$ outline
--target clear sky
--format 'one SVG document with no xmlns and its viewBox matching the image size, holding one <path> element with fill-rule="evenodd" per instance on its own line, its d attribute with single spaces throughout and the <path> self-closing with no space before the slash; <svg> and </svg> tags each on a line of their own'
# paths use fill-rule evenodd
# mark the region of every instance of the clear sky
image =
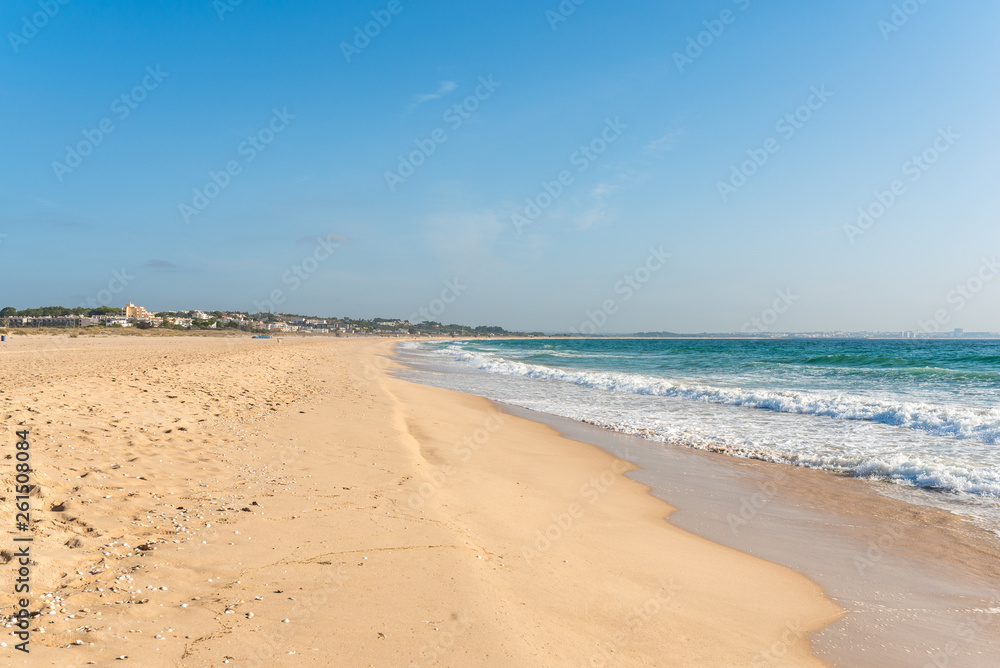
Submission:
<svg viewBox="0 0 1000 668">
<path fill-rule="evenodd" d="M 669 331 L 932 329 L 1000 330 L 1000 200 L 996 197 L 1000 138 L 1000 3 L 907 0 L 650 2 L 429 2 L 425 0 L 331 2 L 7 0 L 0 9 L 4 40 L 0 53 L 0 262 L 5 270 L 0 302 L 17 307 L 135 302 L 153 310 L 194 309 L 273 310 L 350 317 L 409 317 L 424 310 L 436 320 L 534 330 Z"/>
</svg>

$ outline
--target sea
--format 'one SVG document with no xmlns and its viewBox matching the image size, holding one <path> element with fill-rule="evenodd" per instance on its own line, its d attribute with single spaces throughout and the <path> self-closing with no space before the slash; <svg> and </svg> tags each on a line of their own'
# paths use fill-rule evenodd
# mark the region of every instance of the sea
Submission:
<svg viewBox="0 0 1000 668">
<path fill-rule="evenodd" d="M 397 352 L 411 379 L 645 438 L 654 447 L 685 447 L 817 469 L 883 482 L 878 488 L 888 495 L 963 515 L 1000 534 L 1000 341 L 951 339 L 870 340 L 866 339 L 551 339 L 405 342 Z"/>
</svg>

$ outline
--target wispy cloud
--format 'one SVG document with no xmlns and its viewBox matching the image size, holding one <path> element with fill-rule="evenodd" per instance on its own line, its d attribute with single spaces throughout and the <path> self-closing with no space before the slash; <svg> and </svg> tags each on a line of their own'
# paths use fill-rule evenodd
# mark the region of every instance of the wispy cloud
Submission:
<svg viewBox="0 0 1000 668">
<path fill-rule="evenodd" d="M 607 200 L 622 188 L 622 186 L 608 183 L 600 183 L 591 189 L 588 195 L 592 203 L 590 207 L 575 217 L 576 226 L 580 230 L 586 230 L 592 227 L 614 220 L 614 214 L 609 209 Z"/>
<path fill-rule="evenodd" d="M 349 239 L 341 235 L 335 234 L 321 234 L 319 235 L 302 237 L 298 239 L 296 243 L 303 244 L 311 244 L 321 239 L 329 243 L 333 243 L 341 245 L 345 245 L 349 244 Z"/>
<path fill-rule="evenodd" d="M 616 217 L 615 212 L 608 202 L 614 195 L 627 188 L 646 182 L 651 176 L 651 167 L 655 164 L 657 156 L 673 150 L 685 133 L 685 127 L 676 125 L 667 133 L 646 145 L 642 152 L 616 164 L 608 165 L 609 176 L 614 182 L 603 181 L 595 185 L 587 194 L 589 206 L 573 216 L 576 228 L 581 231 L 614 221 Z"/>
<path fill-rule="evenodd" d="M 76 220 L 59 217 L 44 215 L 34 215 L 13 219 L 1 219 L 0 223 L 12 226 L 17 226 L 36 227 L 42 225 L 63 229 L 70 229 L 83 228 L 85 224 Z"/>
<path fill-rule="evenodd" d="M 458 86 L 456 82 L 450 81 L 442 81 L 436 91 L 432 93 L 426 93 L 415 95 L 407 111 L 411 111 L 423 103 L 444 97 L 454 91 Z"/>
<path fill-rule="evenodd" d="M 450 212 L 432 216 L 429 221 L 428 240 L 431 249 L 440 259 L 473 265 L 489 258 L 492 252 L 492 248 L 505 226 L 495 211 L 486 209 L 470 212 Z"/>
<path fill-rule="evenodd" d="M 56 219 L 51 219 L 46 221 L 50 226 L 61 228 L 77 228 L 84 227 L 82 223 L 76 221 Z"/>
<path fill-rule="evenodd" d="M 31 195 L 30 199 L 37 203 L 50 208 L 55 208 L 57 209 L 62 207 L 49 200 L 44 199 Z"/>
<path fill-rule="evenodd" d="M 660 153 L 672 150 L 676 145 L 679 140 L 684 134 L 684 129 L 676 129 L 671 131 L 662 137 L 654 141 L 645 148 L 649 153 Z"/>
<path fill-rule="evenodd" d="M 166 271 L 178 269 L 178 266 L 173 263 L 166 260 L 158 259 L 150 259 L 145 262 L 144 266 L 153 269 Z"/>
</svg>

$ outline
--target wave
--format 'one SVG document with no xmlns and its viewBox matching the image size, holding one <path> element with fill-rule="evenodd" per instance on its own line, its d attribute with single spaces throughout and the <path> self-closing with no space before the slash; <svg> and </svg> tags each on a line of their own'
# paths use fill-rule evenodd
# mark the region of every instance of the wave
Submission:
<svg viewBox="0 0 1000 668">
<path fill-rule="evenodd" d="M 803 364 L 803 366 L 822 367 L 830 369 L 832 373 L 849 376 L 854 375 L 862 377 L 888 376 L 893 377 L 923 377 L 931 379 L 952 380 L 959 380 L 966 379 L 988 381 L 995 381 L 1000 380 L 1000 371 L 951 368 L 927 365 L 923 362 L 913 362 L 907 365 L 900 364 L 886 365 L 880 362 L 869 361 L 861 364 Z M 763 363 L 759 366 L 771 367 L 774 365 Z"/>
<path fill-rule="evenodd" d="M 925 363 L 914 359 L 891 356 L 850 353 L 838 353 L 809 357 L 803 360 L 802 364 L 820 366 L 839 366 L 856 367 L 873 366 L 883 368 L 903 368 L 921 365 Z"/>
<path fill-rule="evenodd" d="M 949 408 L 914 402 L 893 402 L 860 395 L 814 391 L 782 391 L 719 387 L 633 373 L 567 369 L 506 359 L 488 352 L 470 352 L 457 344 L 431 351 L 487 373 L 567 383 L 617 393 L 659 396 L 780 412 L 812 415 L 842 420 L 859 420 L 921 431 L 931 435 L 973 440 L 988 444 L 1000 444 L 1000 409 L 982 410 Z"/>
<path fill-rule="evenodd" d="M 944 492 L 958 492 L 983 497 L 1000 498 L 1000 471 L 996 468 L 968 468 L 901 454 L 870 455 L 843 453 L 788 452 L 772 446 L 750 443 L 726 443 L 690 432 L 672 433 L 670 429 L 659 429 L 610 420 L 576 418 L 583 422 L 612 431 L 730 456 L 827 470 L 873 480 L 879 480 Z"/>
</svg>

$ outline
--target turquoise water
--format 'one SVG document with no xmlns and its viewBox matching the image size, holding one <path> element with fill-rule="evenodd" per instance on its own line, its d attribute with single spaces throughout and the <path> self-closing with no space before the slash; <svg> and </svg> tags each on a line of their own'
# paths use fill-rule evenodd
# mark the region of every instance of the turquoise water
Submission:
<svg viewBox="0 0 1000 668">
<path fill-rule="evenodd" d="M 404 356 L 438 370 L 437 384 L 658 441 L 755 458 L 838 471 L 983 502 L 1000 498 L 1000 342 L 977 340 L 769 340 L 544 339 L 405 344 Z"/>
</svg>

